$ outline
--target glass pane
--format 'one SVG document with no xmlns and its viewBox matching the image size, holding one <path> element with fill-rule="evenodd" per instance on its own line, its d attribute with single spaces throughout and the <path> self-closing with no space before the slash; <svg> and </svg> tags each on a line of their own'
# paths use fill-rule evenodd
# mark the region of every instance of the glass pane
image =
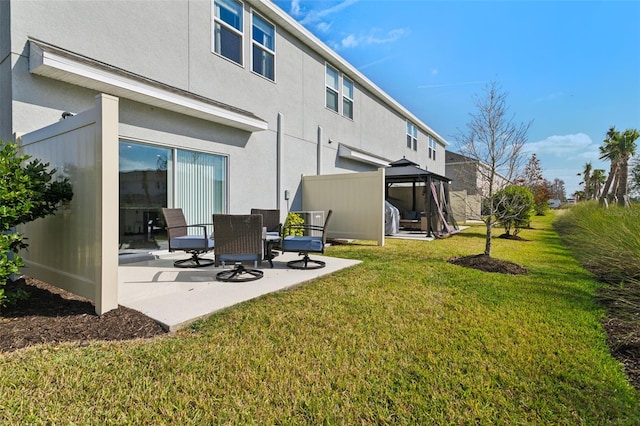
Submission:
<svg viewBox="0 0 640 426">
<path fill-rule="evenodd" d="M 241 44 L 242 40 L 241 36 L 223 27 L 220 24 L 216 24 L 215 29 L 215 52 L 239 64 L 242 64 L 242 46 Z"/>
<path fill-rule="evenodd" d="M 215 10 L 215 17 L 226 23 L 234 28 L 239 31 L 242 31 L 242 5 L 234 0 L 216 0 L 214 8 Z"/>
<path fill-rule="evenodd" d="M 331 109 L 337 112 L 338 112 L 338 93 L 328 88 L 327 87 L 326 94 L 326 106 Z"/>
<path fill-rule="evenodd" d="M 349 80 L 345 78 L 343 78 L 343 96 L 350 98 L 348 99 L 353 99 L 354 95 L 353 94 L 353 83 Z"/>
<path fill-rule="evenodd" d="M 178 150 L 176 170 L 177 178 L 177 186 L 176 190 L 177 202 L 176 207 L 183 208 L 187 224 L 211 224 L 213 213 L 224 213 L 226 209 L 226 184 L 227 168 L 226 157 L 192 151 Z M 212 233 L 212 228 L 208 226 L 208 235 Z M 195 228 L 190 233 L 199 232 Z"/>
<path fill-rule="evenodd" d="M 343 115 L 348 118 L 353 119 L 353 102 L 345 98 L 343 98 Z"/>
<path fill-rule="evenodd" d="M 253 15 L 253 40 L 261 44 L 267 48 L 273 51 L 274 50 L 274 27 L 272 26 L 256 15 Z"/>
<path fill-rule="evenodd" d="M 338 80 L 339 76 L 337 70 L 334 69 L 328 66 L 326 68 L 326 86 L 330 87 L 331 88 L 337 92 L 338 90 Z"/>
<path fill-rule="evenodd" d="M 265 51 L 255 44 L 253 47 L 253 71 L 262 75 L 269 79 L 274 80 L 274 57 L 272 54 Z"/>
<path fill-rule="evenodd" d="M 167 207 L 168 193 L 168 177 L 172 166 L 170 149 L 120 141 L 119 147 L 119 245 L 121 250 L 131 250 L 140 249 L 144 250 L 159 249 L 161 241 L 166 241 L 166 233 L 163 228 L 163 222 L 161 208 Z"/>
<path fill-rule="evenodd" d="M 407 148 L 411 148 L 412 146 L 412 139 L 411 135 L 408 134 L 407 137 Z"/>
</svg>

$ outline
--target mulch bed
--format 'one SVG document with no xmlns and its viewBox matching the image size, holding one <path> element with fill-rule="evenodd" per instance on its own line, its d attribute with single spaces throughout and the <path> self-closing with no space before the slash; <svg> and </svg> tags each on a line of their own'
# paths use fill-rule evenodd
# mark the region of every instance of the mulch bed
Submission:
<svg viewBox="0 0 640 426">
<path fill-rule="evenodd" d="M 486 272 L 490 272 L 519 275 L 520 274 L 525 274 L 528 272 L 526 268 L 520 265 L 507 261 L 494 258 L 484 254 L 477 255 L 473 255 L 461 257 L 456 257 L 448 259 L 448 262 L 453 264 Z"/>
<path fill-rule="evenodd" d="M 25 277 L 15 282 L 6 284 L 5 289 L 22 289 L 31 294 L 28 299 L 19 301 L 16 305 L 4 308 L 0 312 L 0 352 L 12 351 L 37 344 L 48 343 L 75 342 L 82 345 L 92 341 L 118 341 L 159 336 L 167 333 L 156 321 L 137 311 L 121 306 L 100 316 L 96 315 L 94 305 L 89 301 L 65 291 L 29 277 Z"/>
</svg>

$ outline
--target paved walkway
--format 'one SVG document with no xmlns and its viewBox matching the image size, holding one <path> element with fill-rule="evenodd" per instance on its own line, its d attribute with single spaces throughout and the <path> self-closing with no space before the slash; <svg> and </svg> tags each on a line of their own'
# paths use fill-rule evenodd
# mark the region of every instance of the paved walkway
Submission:
<svg viewBox="0 0 640 426">
<path fill-rule="evenodd" d="M 360 263 L 360 261 L 313 255 L 310 257 L 325 260 L 326 267 L 314 270 L 295 270 L 287 268 L 286 262 L 300 257 L 295 253 L 284 253 L 274 259 L 274 268 L 269 268 L 267 261 L 262 266 L 264 277 L 256 281 L 241 283 L 228 283 L 216 281 L 215 276 L 222 268 L 211 267 L 191 269 L 180 269 L 173 266 L 173 260 L 185 257 L 184 253 L 161 256 L 157 259 L 119 265 L 118 292 L 120 305 L 139 311 L 157 321 L 170 331 L 176 331 L 199 319 L 204 318 L 215 312 L 245 301 L 273 292 L 293 287 L 314 279 Z"/>
</svg>

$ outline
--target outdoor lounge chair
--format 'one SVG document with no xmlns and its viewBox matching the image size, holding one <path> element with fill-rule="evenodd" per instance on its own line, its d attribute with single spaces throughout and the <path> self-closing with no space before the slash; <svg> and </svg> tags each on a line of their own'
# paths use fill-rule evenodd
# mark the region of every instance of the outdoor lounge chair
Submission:
<svg viewBox="0 0 640 426">
<path fill-rule="evenodd" d="M 272 239 L 266 244 L 268 253 L 265 253 L 267 259 L 273 268 L 273 259 L 278 253 L 273 250 L 280 250 L 280 240 L 273 237 L 280 237 L 282 230 L 282 224 L 280 221 L 280 209 L 263 209 L 251 208 L 251 214 L 260 214 L 263 218 L 263 228 L 266 228 L 266 235 Z"/>
<path fill-rule="evenodd" d="M 187 225 L 182 209 L 178 208 L 163 208 L 162 211 L 166 225 L 169 248 L 169 252 L 180 251 L 184 251 L 192 255 L 187 259 L 176 260 L 173 266 L 185 268 L 209 266 L 213 264 L 213 260 L 200 257 L 201 254 L 208 252 L 214 249 L 214 241 L 207 236 L 207 224 Z M 197 228 L 199 231 L 197 235 L 188 235 L 188 228 Z"/>
<path fill-rule="evenodd" d="M 309 253 L 324 253 L 326 243 L 327 227 L 333 211 L 329 209 L 323 226 L 306 224 L 300 225 L 286 225 L 283 230 L 283 238 L 281 248 L 282 252 L 297 252 L 304 257 L 286 263 L 290 268 L 297 269 L 317 269 L 325 266 L 325 262 L 315 259 L 309 258 Z M 322 236 L 317 236 L 305 235 L 301 236 L 297 235 L 287 235 L 295 232 L 297 230 L 302 230 L 306 234 L 310 234 L 314 231 L 320 231 Z"/>
<path fill-rule="evenodd" d="M 216 243 L 215 254 L 215 266 L 225 266 L 228 262 L 236 265 L 233 269 L 220 272 L 216 275 L 216 280 L 237 282 L 252 281 L 262 278 L 263 274 L 262 270 L 245 268 L 242 263 L 252 262 L 256 269 L 263 259 L 263 238 L 262 234 L 263 222 L 263 215 L 239 215 L 213 214 L 214 231 L 213 236 Z"/>
<path fill-rule="evenodd" d="M 263 227 L 267 227 L 266 228 L 267 233 L 273 235 L 280 236 L 282 225 L 280 221 L 280 209 L 263 209 L 251 208 L 251 214 L 258 214 L 262 215 L 263 219 Z"/>
</svg>

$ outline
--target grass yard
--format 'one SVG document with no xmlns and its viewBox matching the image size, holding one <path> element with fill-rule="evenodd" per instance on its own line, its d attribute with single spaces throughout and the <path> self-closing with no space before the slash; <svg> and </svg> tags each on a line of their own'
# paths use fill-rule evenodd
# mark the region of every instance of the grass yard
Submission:
<svg viewBox="0 0 640 426">
<path fill-rule="evenodd" d="M 481 227 L 473 227 L 449 239 L 430 242 L 388 239 L 384 248 L 361 243 L 330 247 L 328 255 L 361 259 L 364 263 L 289 291 L 272 294 L 231 308 L 172 336 L 149 341 L 106 344 L 44 346 L 0 355 L 0 424 L 154 424 L 314 424 L 346 425 L 367 424 L 598 424 L 640 424 L 640 393 L 628 384 L 619 363 L 611 357 L 600 320 L 603 314 L 593 299 L 598 283 L 570 255 L 551 226 L 552 215 L 534 220 L 533 228 L 519 234 L 528 241 L 494 240 L 493 256 L 527 266 L 529 275 L 507 276 L 466 269 L 445 262 L 450 257 L 481 253 L 485 245 Z"/>
</svg>

